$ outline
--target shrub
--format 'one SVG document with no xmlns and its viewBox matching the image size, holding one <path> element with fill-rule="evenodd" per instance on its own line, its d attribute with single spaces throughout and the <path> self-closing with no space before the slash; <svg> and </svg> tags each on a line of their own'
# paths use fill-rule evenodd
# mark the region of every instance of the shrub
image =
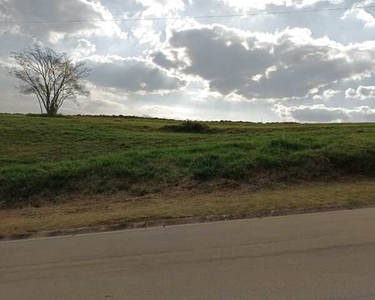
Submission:
<svg viewBox="0 0 375 300">
<path fill-rule="evenodd" d="M 175 132 L 183 132 L 200 133 L 210 132 L 210 128 L 208 125 L 201 122 L 187 120 L 177 125 L 165 125 L 160 129 Z"/>
</svg>

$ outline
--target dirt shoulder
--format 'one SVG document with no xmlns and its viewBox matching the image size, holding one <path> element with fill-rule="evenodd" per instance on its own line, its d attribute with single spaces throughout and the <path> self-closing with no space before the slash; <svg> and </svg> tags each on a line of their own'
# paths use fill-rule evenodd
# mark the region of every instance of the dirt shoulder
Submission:
<svg viewBox="0 0 375 300">
<path fill-rule="evenodd" d="M 213 215 L 251 213 L 256 214 L 267 211 L 291 209 L 307 209 L 331 206 L 355 207 L 375 204 L 375 179 L 362 179 L 357 181 L 351 180 L 326 183 L 311 183 L 300 185 L 279 187 L 271 190 L 255 190 L 250 186 L 207 186 L 203 188 L 175 188 L 166 192 L 139 197 L 130 196 L 124 193 L 93 195 L 73 195 L 54 199 L 53 204 L 49 201 L 41 202 L 36 206 L 29 206 L 13 209 L 0 210 L 0 236 L 4 237 L 51 230 L 58 230 L 94 226 L 101 226 L 119 223 L 206 216 Z"/>
</svg>

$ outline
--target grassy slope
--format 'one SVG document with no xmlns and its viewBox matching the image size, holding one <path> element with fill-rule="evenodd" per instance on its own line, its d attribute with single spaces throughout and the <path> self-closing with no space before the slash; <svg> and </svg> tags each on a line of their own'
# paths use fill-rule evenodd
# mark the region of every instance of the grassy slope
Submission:
<svg viewBox="0 0 375 300">
<path fill-rule="evenodd" d="M 215 130 L 211 133 L 176 133 L 160 130 L 162 126 L 177 124 L 177 121 L 134 118 L 84 117 L 68 117 L 50 118 L 34 116 L 0 115 L 0 198 L 6 204 L 29 200 L 41 195 L 53 197 L 59 194 L 82 193 L 95 193 L 107 191 L 125 191 L 131 194 L 142 194 L 152 191 L 158 191 L 190 180 L 211 182 L 220 179 L 250 183 L 255 186 L 336 178 L 348 175 L 375 176 L 375 124 L 298 125 L 292 124 L 208 123 Z"/>
</svg>

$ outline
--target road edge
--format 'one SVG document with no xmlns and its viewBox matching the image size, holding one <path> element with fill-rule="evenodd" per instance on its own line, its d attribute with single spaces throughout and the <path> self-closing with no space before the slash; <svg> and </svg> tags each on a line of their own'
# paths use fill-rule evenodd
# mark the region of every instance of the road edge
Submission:
<svg viewBox="0 0 375 300">
<path fill-rule="evenodd" d="M 81 234 L 107 232 L 134 229 L 144 229 L 158 227 L 165 227 L 169 226 L 193 224 L 216 222 L 246 219 L 262 218 L 271 217 L 304 214 L 349 210 L 375 207 L 375 203 L 368 203 L 370 204 L 347 205 L 337 205 L 306 208 L 298 208 L 275 210 L 256 212 L 252 212 L 232 214 L 223 214 L 191 217 L 164 219 L 134 222 L 121 222 L 108 225 L 104 225 L 66 229 L 62 229 L 7 235 L 0 235 L 0 241 L 7 241 L 28 239 L 35 238 L 43 238 L 63 236 L 73 236 Z"/>
</svg>

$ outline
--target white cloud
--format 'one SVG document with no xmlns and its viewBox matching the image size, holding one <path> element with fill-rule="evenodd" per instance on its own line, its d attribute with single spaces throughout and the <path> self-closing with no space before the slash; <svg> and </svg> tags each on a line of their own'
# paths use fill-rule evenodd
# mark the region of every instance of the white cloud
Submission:
<svg viewBox="0 0 375 300">
<path fill-rule="evenodd" d="M 284 121 L 292 121 L 314 123 L 343 122 L 375 122 L 375 110 L 367 106 L 362 106 L 353 108 L 333 107 L 328 107 L 322 104 L 313 105 L 309 106 L 308 105 L 292 106 L 287 106 L 280 104 L 276 104 L 273 109 Z"/>
<path fill-rule="evenodd" d="M 72 54 L 73 58 L 78 59 L 86 57 L 96 52 L 96 45 L 85 39 L 78 39 L 77 44 L 77 46 Z"/>
<path fill-rule="evenodd" d="M 323 98 L 327 100 L 330 99 L 335 96 L 335 95 L 340 93 L 340 91 L 338 90 L 329 89 L 323 92 Z"/>
<path fill-rule="evenodd" d="M 324 1 L 320 0 L 270 0 L 254 1 L 232 0 L 211 0 L 210 3 L 212 4 L 215 2 L 220 3 L 224 3 L 227 7 L 238 11 L 247 12 L 258 10 L 262 11 L 267 10 L 271 8 L 275 8 L 280 7 L 280 8 L 297 9 L 302 9 L 313 6 L 319 5 L 319 4 L 328 6 L 328 5 L 332 6 L 333 5 L 341 4 L 344 0 L 328 0 Z"/>
<path fill-rule="evenodd" d="M 138 110 L 140 115 L 163 118 L 170 118 L 183 120 L 186 119 L 195 119 L 195 120 L 199 119 L 198 117 L 194 117 L 192 114 L 192 109 L 183 107 L 176 106 L 154 105 L 143 105 L 136 109 Z"/>
<path fill-rule="evenodd" d="M 313 99 L 316 100 L 328 100 L 332 98 L 336 95 L 342 92 L 338 90 L 329 89 L 324 91 L 321 95 L 317 94 L 320 91 L 317 89 L 313 89 L 309 91 L 312 96 L 313 94 Z"/>
<path fill-rule="evenodd" d="M 142 15 L 147 16 L 151 15 L 154 16 L 158 16 L 160 17 L 178 13 L 184 10 L 185 6 L 184 1 L 180 0 L 135 0 L 141 4 L 146 8 L 142 11 Z"/>
<path fill-rule="evenodd" d="M 375 86 L 364 86 L 360 85 L 356 90 L 352 88 L 347 89 L 345 92 L 346 99 L 347 98 L 351 98 L 356 99 L 363 100 L 371 98 L 375 98 Z"/>
<path fill-rule="evenodd" d="M 283 5 L 287 2 L 284 0 L 271 0 L 255 1 L 251 1 L 231 0 L 224 0 L 223 2 L 229 7 L 239 10 L 246 11 L 253 9 L 264 10 L 266 9 L 267 5 L 273 4 L 274 5 Z"/>
<path fill-rule="evenodd" d="M 128 95 L 118 90 L 115 94 L 88 83 L 88 87 L 91 91 L 90 98 L 82 97 L 79 100 L 79 106 L 75 105 L 72 103 L 67 103 L 63 106 L 62 111 L 64 113 L 74 114 L 78 113 L 85 114 L 116 114 L 116 115 L 128 113 Z"/>
<path fill-rule="evenodd" d="M 161 32 L 157 32 L 153 29 L 154 25 L 152 21 L 141 21 L 136 28 L 132 30 L 132 34 L 138 43 L 142 44 L 146 44 L 152 47 L 155 47 L 161 44 Z"/>
<path fill-rule="evenodd" d="M 371 28 L 375 27 L 375 17 L 368 11 L 364 8 L 360 8 L 368 5 L 373 5 L 375 2 L 373 1 L 363 1 L 357 3 L 350 9 L 345 12 L 342 17 L 343 20 L 357 20 L 363 23 L 365 27 Z"/>
<path fill-rule="evenodd" d="M 354 8 L 346 12 L 343 17 L 344 19 L 347 18 L 351 18 L 356 19 L 362 21 L 365 25 L 367 27 L 371 27 L 375 26 L 375 18 L 370 14 L 363 9 L 358 8 Z"/>
</svg>

